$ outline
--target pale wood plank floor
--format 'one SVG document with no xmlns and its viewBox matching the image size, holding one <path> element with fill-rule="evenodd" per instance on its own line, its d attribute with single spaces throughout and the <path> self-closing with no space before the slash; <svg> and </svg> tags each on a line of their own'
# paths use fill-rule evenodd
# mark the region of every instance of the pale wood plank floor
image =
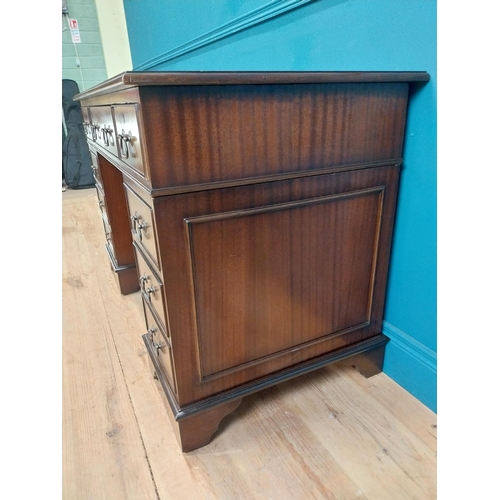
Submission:
<svg viewBox="0 0 500 500">
<path fill-rule="evenodd" d="M 384 374 L 366 379 L 349 366 L 332 366 L 246 398 L 238 409 L 223 421 L 211 444 L 188 454 L 180 452 L 155 382 L 150 374 L 140 336 L 144 331 L 139 295 L 120 296 L 104 251 L 104 236 L 94 189 L 63 192 L 63 277 L 63 498 L 68 500 L 83 499 L 217 499 L 369 499 L 373 500 L 436 499 L 436 415 Z"/>
</svg>

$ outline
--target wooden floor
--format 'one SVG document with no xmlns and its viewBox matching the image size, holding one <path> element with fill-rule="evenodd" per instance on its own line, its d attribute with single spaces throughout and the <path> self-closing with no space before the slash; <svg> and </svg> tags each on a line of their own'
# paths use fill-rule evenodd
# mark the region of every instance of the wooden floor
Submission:
<svg viewBox="0 0 500 500">
<path fill-rule="evenodd" d="M 436 415 L 384 374 L 366 379 L 349 366 L 331 366 L 245 398 L 237 411 L 224 419 L 218 432 L 208 446 L 187 454 L 180 452 L 156 384 L 149 371 L 141 336 L 145 331 L 138 293 L 127 296 L 120 295 L 111 272 L 104 247 L 104 234 L 94 189 L 74 191 L 68 189 L 63 195 L 63 277 L 63 500 L 91 499 L 120 500 L 174 499 L 189 500 L 216 499 L 360 499 L 395 500 L 436 498 Z"/>
</svg>

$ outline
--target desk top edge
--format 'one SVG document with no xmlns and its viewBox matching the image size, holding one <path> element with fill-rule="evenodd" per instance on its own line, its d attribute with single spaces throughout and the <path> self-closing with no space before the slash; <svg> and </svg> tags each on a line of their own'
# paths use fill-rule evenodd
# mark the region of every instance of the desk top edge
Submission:
<svg viewBox="0 0 500 500">
<path fill-rule="evenodd" d="M 365 83 L 426 82 L 430 80 L 430 75 L 424 71 L 400 71 L 392 72 L 356 71 L 342 72 L 338 71 L 302 72 L 289 71 L 271 72 L 252 71 L 234 72 L 206 72 L 202 71 L 172 72 L 137 72 L 131 71 L 122 73 L 76 95 L 73 100 L 82 100 L 132 87 L 145 86 L 207 85 L 256 85 L 314 83 Z"/>
</svg>

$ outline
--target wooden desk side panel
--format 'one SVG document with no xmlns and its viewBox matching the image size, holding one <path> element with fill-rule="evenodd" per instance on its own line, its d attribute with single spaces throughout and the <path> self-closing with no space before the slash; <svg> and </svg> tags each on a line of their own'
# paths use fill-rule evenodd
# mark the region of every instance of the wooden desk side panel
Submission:
<svg viewBox="0 0 500 500">
<path fill-rule="evenodd" d="M 151 171 L 151 186 L 155 188 L 176 187 L 301 172 L 367 162 L 374 162 L 400 158 L 402 153 L 408 93 L 408 83 L 339 83 L 335 84 L 315 84 L 149 87 L 139 88 L 144 129 L 148 131 L 145 139 Z"/>
<path fill-rule="evenodd" d="M 169 314 L 174 362 L 178 383 L 179 405 L 183 406 L 380 333 L 399 172 L 399 166 L 388 166 L 284 181 L 154 198 L 154 204 L 166 299 Z"/>
</svg>

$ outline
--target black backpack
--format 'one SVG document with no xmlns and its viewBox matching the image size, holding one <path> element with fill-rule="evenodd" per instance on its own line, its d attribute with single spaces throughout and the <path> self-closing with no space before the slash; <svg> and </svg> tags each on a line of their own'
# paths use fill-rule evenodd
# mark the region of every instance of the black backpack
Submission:
<svg viewBox="0 0 500 500">
<path fill-rule="evenodd" d="M 67 79 L 62 79 L 62 105 L 64 121 L 66 128 L 66 136 L 64 139 L 62 149 L 62 157 L 63 177 L 66 184 L 69 188 L 75 189 L 91 187 L 95 185 L 91 164 L 91 157 L 83 127 L 83 119 L 80 102 L 78 101 L 73 101 L 73 97 L 79 93 L 78 85 L 75 81 Z"/>
</svg>

